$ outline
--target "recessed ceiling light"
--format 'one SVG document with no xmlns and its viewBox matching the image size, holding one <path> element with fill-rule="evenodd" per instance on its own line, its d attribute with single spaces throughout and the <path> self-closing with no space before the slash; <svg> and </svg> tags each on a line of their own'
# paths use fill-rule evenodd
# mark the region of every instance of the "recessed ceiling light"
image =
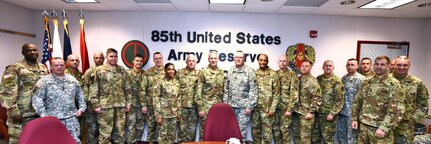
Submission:
<svg viewBox="0 0 431 144">
<path fill-rule="evenodd" d="M 418 7 L 431 7 L 431 3 L 426 3 L 418 5 Z"/>
<path fill-rule="evenodd" d="M 349 5 L 355 3 L 355 1 L 353 0 L 345 0 L 347 1 L 343 1 L 339 4 L 344 5 Z"/>
<path fill-rule="evenodd" d="M 247 0 L 209 0 L 209 3 L 212 4 L 245 4 L 245 1 Z"/>
<path fill-rule="evenodd" d="M 63 0 L 64 2 L 69 3 L 98 3 L 98 1 L 96 0 Z"/>
<path fill-rule="evenodd" d="M 375 0 L 371 2 L 360 7 L 358 8 L 375 9 L 392 9 L 409 3 L 414 1 L 416 0 Z"/>
</svg>

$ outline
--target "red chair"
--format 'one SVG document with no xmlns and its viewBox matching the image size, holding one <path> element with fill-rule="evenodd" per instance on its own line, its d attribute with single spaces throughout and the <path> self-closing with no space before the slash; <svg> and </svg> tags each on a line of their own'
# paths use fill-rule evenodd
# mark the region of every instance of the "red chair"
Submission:
<svg viewBox="0 0 431 144">
<path fill-rule="evenodd" d="M 205 124 L 203 137 L 203 141 L 225 141 L 229 139 L 230 138 L 236 138 L 242 141 L 242 137 L 240 129 L 237 120 L 233 111 L 229 105 L 225 103 L 217 103 L 219 104 L 214 104 L 210 109 L 207 116 Z"/>
<path fill-rule="evenodd" d="M 39 118 L 31 121 L 24 127 L 20 136 L 19 143 L 20 144 L 76 144 L 76 142 L 72 136 L 68 131 L 62 122 L 55 117 L 50 116 L 46 116 L 46 117 Z"/>
</svg>

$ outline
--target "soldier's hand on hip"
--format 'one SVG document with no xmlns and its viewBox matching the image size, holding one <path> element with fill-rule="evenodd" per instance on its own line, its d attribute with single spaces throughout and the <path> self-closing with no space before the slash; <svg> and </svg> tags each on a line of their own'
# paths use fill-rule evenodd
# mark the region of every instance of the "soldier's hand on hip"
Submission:
<svg viewBox="0 0 431 144">
<path fill-rule="evenodd" d="M 245 111 L 246 116 L 247 115 L 251 114 L 251 110 L 247 108 Z"/>
<path fill-rule="evenodd" d="M 332 121 L 334 117 L 332 114 L 328 114 L 330 115 L 327 115 L 326 120 L 328 121 Z"/>
<path fill-rule="evenodd" d="M 286 111 L 284 115 L 287 117 L 290 117 L 292 114 L 292 112 Z"/>
<path fill-rule="evenodd" d="M 16 123 L 22 123 L 23 122 L 23 118 L 21 114 L 17 115 L 12 116 L 12 121 Z"/>
<path fill-rule="evenodd" d="M 358 121 L 352 121 L 352 129 L 357 129 L 358 127 Z"/>
<path fill-rule="evenodd" d="M 386 133 L 386 132 L 380 129 L 377 129 L 375 133 L 375 136 L 381 138 L 385 137 Z"/>
<path fill-rule="evenodd" d="M 98 114 L 104 113 L 103 112 L 103 110 L 99 107 L 98 107 L 95 109 L 93 110 Z"/>
<path fill-rule="evenodd" d="M 145 107 L 142 107 L 142 111 L 141 109 L 142 113 L 147 114 L 148 112 L 147 107 L 143 106 Z"/>
</svg>

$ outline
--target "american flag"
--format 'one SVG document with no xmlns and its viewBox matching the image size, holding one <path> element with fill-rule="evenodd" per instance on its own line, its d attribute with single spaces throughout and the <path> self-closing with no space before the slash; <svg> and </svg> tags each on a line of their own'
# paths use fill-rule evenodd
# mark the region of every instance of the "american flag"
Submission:
<svg viewBox="0 0 431 144">
<path fill-rule="evenodd" d="M 50 41 L 50 36 L 49 25 L 48 16 L 45 16 L 45 29 L 44 34 L 43 51 L 42 62 L 47 68 L 49 73 L 50 71 L 50 61 L 52 57 L 51 54 L 50 47 L 49 49 Z"/>
</svg>

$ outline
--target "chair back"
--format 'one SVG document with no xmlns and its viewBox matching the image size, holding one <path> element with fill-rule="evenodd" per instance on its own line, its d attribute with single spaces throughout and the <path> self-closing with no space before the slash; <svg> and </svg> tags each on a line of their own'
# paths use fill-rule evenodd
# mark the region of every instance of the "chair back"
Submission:
<svg viewBox="0 0 431 144">
<path fill-rule="evenodd" d="M 219 103 L 213 105 L 208 112 L 205 124 L 203 137 L 203 141 L 225 141 L 231 138 L 236 138 L 242 141 L 242 137 L 240 129 L 236 118 L 234 113 L 232 109 L 229 104 L 223 103 Z"/>
<path fill-rule="evenodd" d="M 45 117 L 39 118 L 31 121 L 24 127 L 20 136 L 19 143 L 20 144 L 76 144 L 76 142 L 72 136 L 61 121 L 55 117 L 51 116 L 47 116 Z"/>
</svg>

